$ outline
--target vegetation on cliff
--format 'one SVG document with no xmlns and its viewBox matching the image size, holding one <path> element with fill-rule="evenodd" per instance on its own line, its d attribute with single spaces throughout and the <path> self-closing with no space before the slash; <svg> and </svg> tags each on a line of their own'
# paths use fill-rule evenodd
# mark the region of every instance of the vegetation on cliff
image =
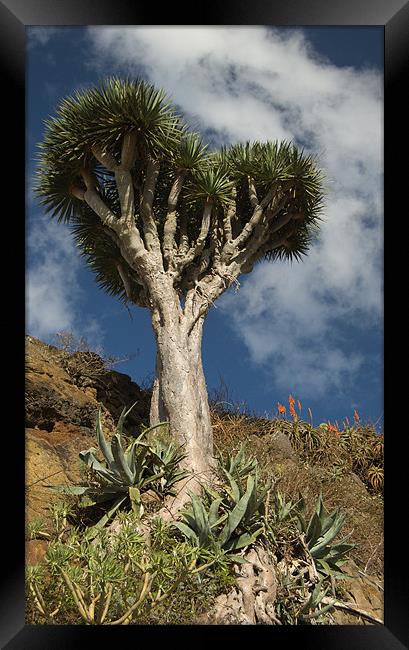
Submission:
<svg viewBox="0 0 409 650">
<path fill-rule="evenodd" d="M 277 404 L 278 416 L 270 420 L 253 416 L 217 395 L 211 403 L 212 423 L 218 461 L 216 481 L 188 503 L 177 518 L 164 516 L 164 495 L 171 493 L 182 449 L 176 449 L 164 425 L 148 431 L 147 420 L 126 430 L 125 409 L 120 417 L 109 416 L 103 401 L 95 400 L 93 436 L 81 437 L 67 422 L 48 427 L 49 431 L 34 430 L 38 441 L 45 436 L 50 445 L 65 425 L 70 432 L 78 466 L 78 477 L 66 477 L 63 490 L 72 493 L 52 501 L 43 516 L 29 516 L 27 549 L 42 548 L 40 555 L 27 557 L 27 622 L 38 624 L 192 624 L 203 623 L 302 624 L 373 623 L 382 619 L 383 523 L 383 436 L 371 425 L 362 422 L 356 411 L 351 422 L 313 425 L 310 411 L 308 422 L 302 418 L 302 406 L 289 397 L 288 414 L 283 404 Z M 30 350 L 48 352 L 50 370 L 52 363 L 62 363 L 59 350 L 32 340 Z M 72 390 L 90 391 L 76 377 Z M 109 387 L 110 375 L 108 369 L 103 379 Z M 29 383 L 28 400 L 34 389 L 34 383 Z M 98 409 L 106 415 L 101 422 Z M 27 466 L 34 461 L 28 453 Z M 50 477 L 42 485 L 54 483 Z"/>
</svg>

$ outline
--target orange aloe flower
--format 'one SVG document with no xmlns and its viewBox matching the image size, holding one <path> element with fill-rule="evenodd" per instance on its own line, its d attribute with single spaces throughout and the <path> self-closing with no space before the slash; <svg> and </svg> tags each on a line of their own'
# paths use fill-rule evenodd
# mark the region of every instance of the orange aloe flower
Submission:
<svg viewBox="0 0 409 650">
<path fill-rule="evenodd" d="M 294 407 L 295 401 L 292 395 L 290 393 L 289 397 L 290 413 L 293 418 L 295 418 L 297 417 L 296 412 Z"/>
<path fill-rule="evenodd" d="M 360 422 L 360 418 L 358 413 L 356 409 L 354 409 L 354 418 L 355 422 Z"/>
<path fill-rule="evenodd" d="M 339 433 L 339 430 L 337 426 L 333 424 L 330 423 L 330 421 L 328 421 L 328 428 L 331 432 L 332 431 L 336 433 Z"/>
<path fill-rule="evenodd" d="M 281 403 L 277 403 L 277 408 L 279 413 L 285 415 L 286 413 L 286 409 Z"/>
<path fill-rule="evenodd" d="M 302 409 L 301 405 L 300 400 L 297 400 L 297 404 L 300 415 L 301 415 Z"/>
</svg>

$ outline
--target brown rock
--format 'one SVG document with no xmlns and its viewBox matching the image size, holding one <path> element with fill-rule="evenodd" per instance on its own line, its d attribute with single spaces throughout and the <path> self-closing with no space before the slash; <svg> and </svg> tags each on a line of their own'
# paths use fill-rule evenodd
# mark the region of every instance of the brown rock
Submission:
<svg viewBox="0 0 409 650">
<path fill-rule="evenodd" d="M 51 520 L 50 506 L 60 498 L 59 494 L 52 491 L 47 485 L 72 485 L 80 482 L 80 463 L 78 455 L 79 451 L 92 445 L 93 440 L 82 437 L 69 439 L 68 438 L 52 443 L 49 439 L 52 434 L 46 431 L 26 429 L 26 523 L 28 524 L 39 518 L 47 522 Z"/>
<path fill-rule="evenodd" d="M 71 356 L 75 358 L 75 374 L 70 374 L 70 365 L 67 361 L 67 354 L 32 337 L 26 337 L 26 482 L 27 524 L 35 518 L 50 519 L 49 505 L 60 497 L 45 485 L 71 485 L 80 482 L 80 463 L 78 455 L 80 451 L 96 445 L 95 426 L 98 409 L 101 408 L 103 428 L 107 435 L 112 432 L 123 408 L 137 402 L 134 410 L 129 414 L 123 430 L 129 434 L 139 433 L 141 422 L 146 421 L 149 410 L 149 394 L 138 387 L 129 376 L 115 371 L 108 371 L 102 376 L 88 377 L 89 366 L 84 362 L 84 377 L 79 371 L 78 352 Z"/>
<path fill-rule="evenodd" d="M 296 453 L 292 446 L 288 437 L 283 431 L 276 431 L 263 437 L 263 441 L 268 447 L 272 457 L 276 460 L 281 460 L 288 459 L 296 461 L 298 458 Z"/>
<path fill-rule="evenodd" d="M 378 576 L 363 575 L 356 564 L 351 560 L 342 568 L 347 574 L 353 576 L 354 579 L 345 581 L 344 585 L 346 593 L 342 600 L 353 608 L 366 612 L 377 619 L 383 620 L 383 595 L 382 578 Z M 333 614 L 336 624 L 371 624 L 370 620 L 360 616 L 356 613 L 340 610 L 338 610 Z"/>
</svg>

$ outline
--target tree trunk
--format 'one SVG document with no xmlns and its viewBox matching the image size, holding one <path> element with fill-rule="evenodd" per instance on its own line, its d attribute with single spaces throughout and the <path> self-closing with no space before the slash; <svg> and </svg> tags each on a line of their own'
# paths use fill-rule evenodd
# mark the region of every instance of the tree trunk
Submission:
<svg viewBox="0 0 409 650">
<path fill-rule="evenodd" d="M 150 415 L 151 426 L 165 420 L 169 420 L 171 436 L 182 446 L 186 456 L 182 464 L 183 468 L 189 472 L 189 476 L 177 486 L 178 496 L 172 504 L 172 510 L 176 511 L 187 499 L 187 489 L 198 493 L 202 485 L 211 481 L 214 474 L 213 437 L 206 384 L 202 366 L 201 351 L 202 335 L 204 318 L 200 318 L 189 332 L 179 313 L 165 321 L 153 312 L 152 320 L 157 344 L 156 377 L 153 390 Z"/>
</svg>

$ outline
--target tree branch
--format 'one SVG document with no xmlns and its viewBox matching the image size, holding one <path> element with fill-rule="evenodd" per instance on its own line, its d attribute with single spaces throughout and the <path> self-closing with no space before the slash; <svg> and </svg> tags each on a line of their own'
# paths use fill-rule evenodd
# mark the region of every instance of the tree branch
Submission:
<svg viewBox="0 0 409 650">
<path fill-rule="evenodd" d="M 121 170 L 126 171 L 130 171 L 134 164 L 135 164 L 136 154 L 137 132 L 134 130 L 125 135 L 123 138 L 121 150 L 121 161 L 119 166 Z"/>
<path fill-rule="evenodd" d="M 150 158 L 147 166 L 146 179 L 140 204 L 141 213 L 144 229 L 145 241 L 147 250 L 160 250 L 160 246 L 157 229 L 153 214 L 153 203 L 156 185 L 160 167 L 160 161 Z"/>
<path fill-rule="evenodd" d="M 134 166 L 136 155 L 136 140 L 137 136 L 136 131 L 132 131 L 124 136 L 121 149 L 121 163 L 114 169 L 117 188 L 120 202 L 122 219 L 129 224 L 134 224 L 134 214 L 135 210 L 133 182 L 130 170 Z"/>
<path fill-rule="evenodd" d="M 269 234 L 273 234 L 289 223 L 293 217 L 293 214 L 290 212 L 288 212 L 283 214 L 278 217 L 272 222 L 270 227 L 268 230 Z M 268 221 L 271 221 L 273 217 L 277 214 L 277 210 L 267 213 Z"/>
<path fill-rule="evenodd" d="M 85 168 L 80 172 L 87 188 L 84 192 L 83 198 L 89 206 L 100 218 L 103 225 L 112 230 L 116 237 L 111 235 L 119 249 L 123 258 L 136 273 L 142 278 L 150 278 L 153 271 L 159 271 L 158 260 L 151 257 L 136 226 L 132 207 L 133 195 L 133 186 L 130 172 L 123 169 L 113 161 L 113 157 L 106 152 L 101 152 L 99 148 L 94 148 L 96 157 L 115 173 L 121 205 L 125 218 L 118 219 L 104 202 L 97 191 L 97 183 L 94 175 L 91 170 Z M 154 191 L 159 170 L 159 161 L 152 161 L 148 167 L 148 172 L 141 203 L 141 208 L 145 229 L 145 237 L 149 240 L 149 234 L 156 237 L 157 244 L 156 248 L 160 250 L 160 246 L 152 212 L 152 206 Z M 134 135 L 129 134 L 129 137 L 124 139 L 122 151 L 124 158 L 124 167 L 131 165 L 134 152 Z M 74 196 L 82 199 L 82 191 L 75 187 L 70 189 Z M 142 283 L 145 293 L 144 301 L 146 300 L 151 287 Z M 125 281 L 124 285 L 128 296 L 129 290 Z M 120 277 L 124 283 L 124 277 Z"/>
<path fill-rule="evenodd" d="M 351 604 L 335 600 L 329 597 L 325 596 L 321 602 L 325 605 L 331 605 L 335 608 L 344 610 L 351 613 L 367 619 L 372 622 L 383 625 L 384 621 L 374 616 L 368 612 L 355 607 Z"/>
<path fill-rule="evenodd" d="M 236 187 L 233 187 L 232 192 L 232 202 L 225 209 L 224 213 L 223 226 L 224 236 L 226 242 L 231 242 L 233 238 L 232 233 L 232 220 L 236 214 L 236 200 L 237 192 Z"/>
<path fill-rule="evenodd" d="M 118 164 L 113 156 L 108 151 L 104 151 L 99 145 L 94 145 L 91 150 L 94 156 L 105 168 L 112 172 L 116 171 L 118 167 Z"/>
<path fill-rule="evenodd" d="M 122 220 L 129 224 L 134 224 L 135 209 L 134 202 L 134 194 L 132 177 L 130 172 L 119 170 L 115 172 L 115 178 L 120 202 L 121 212 L 121 220 Z"/>
<path fill-rule="evenodd" d="M 287 237 L 283 237 L 276 242 L 272 243 L 268 242 L 258 248 L 256 252 L 251 255 L 246 259 L 241 260 L 243 261 L 237 260 L 241 267 L 240 272 L 245 274 L 251 272 L 254 266 L 255 260 L 256 262 L 256 257 L 259 258 L 264 254 L 270 251 L 280 247 L 287 244 L 288 236 Z"/>
<path fill-rule="evenodd" d="M 85 194 L 85 190 L 77 186 L 73 185 L 71 185 L 69 189 L 70 194 L 80 200 L 83 201 L 85 200 L 84 196 Z"/>
<path fill-rule="evenodd" d="M 118 271 L 118 273 L 123 283 L 125 289 L 126 295 L 131 302 L 132 300 L 132 292 L 130 279 L 125 269 L 121 263 L 117 262 L 116 266 Z"/>
<path fill-rule="evenodd" d="M 163 253 L 165 262 L 171 267 L 174 257 L 175 236 L 177 225 L 177 221 L 176 210 L 179 196 L 187 173 L 185 170 L 180 170 L 172 186 L 168 199 L 168 210 L 164 226 L 163 247 Z"/>
<path fill-rule="evenodd" d="M 274 183 L 260 203 L 255 203 L 257 196 L 254 185 L 250 181 L 250 192 L 251 200 L 254 204 L 254 210 L 250 219 L 243 228 L 242 232 L 236 238 L 232 243 L 232 248 L 238 249 L 246 242 L 255 228 L 261 221 L 265 209 L 272 199 L 277 189 L 277 185 Z M 281 204 L 285 197 L 278 196 L 276 201 L 276 205 L 273 212 L 277 213 L 282 208 Z"/>
<path fill-rule="evenodd" d="M 99 217 L 104 225 L 107 226 L 115 231 L 118 225 L 118 220 L 101 198 L 96 190 L 96 181 L 94 176 L 90 170 L 84 168 L 81 172 L 81 175 L 85 183 L 87 188 L 84 194 L 84 200 Z"/>
<path fill-rule="evenodd" d="M 184 257 L 189 249 L 189 242 L 187 230 L 187 217 L 186 213 L 183 213 L 180 218 L 179 235 L 179 243 L 177 253 L 177 257 L 180 259 Z"/>
<path fill-rule="evenodd" d="M 250 203 L 254 209 L 258 206 L 259 202 L 254 180 L 253 178 L 249 177 L 248 181 L 249 183 L 249 197 Z"/>
<path fill-rule="evenodd" d="M 198 236 L 196 241 L 186 254 L 184 258 L 180 261 L 180 267 L 183 268 L 192 262 L 203 250 L 206 238 L 209 232 L 211 216 L 213 207 L 213 203 L 211 201 L 207 200 L 204 207 L 200 232 Z"/>
</svg>

